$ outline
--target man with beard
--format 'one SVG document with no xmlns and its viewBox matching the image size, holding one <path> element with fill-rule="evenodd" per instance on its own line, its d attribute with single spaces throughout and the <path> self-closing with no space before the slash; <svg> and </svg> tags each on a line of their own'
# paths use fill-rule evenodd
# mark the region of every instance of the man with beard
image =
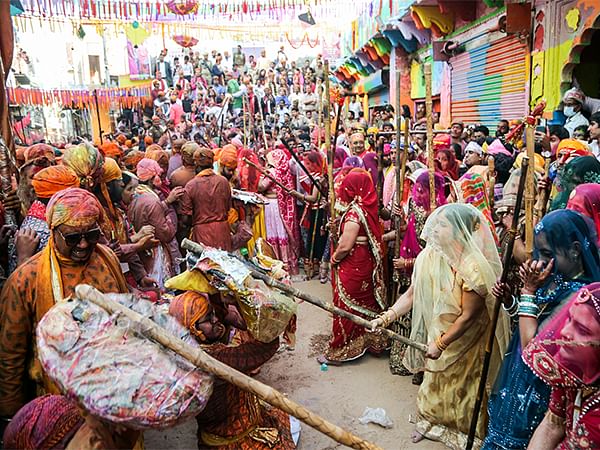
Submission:
<svg viewBox="0 0 600 450">
<path fill-rule="evenodd" d="M 497 138 L 501 138 L 509 132 L 509 124 L 508 120 L 502 119 L 498 122 L 495 134 Z"/>
<path fill-rule="evenodd" d="M 491 139 L 489 139 L 489 128 L 483 125 L 479 125 L 474 128 L 472 135 L 472 140 L 476 142 L 481 146 L 482 146 L 487 142 L 488 144 L 491 143 Z"/>
<path fill-rule="evenodd" d="M 464 129 L 464 123 L 457 121 L 452 123 L 450 131 L 451 140 L 451 144 L 458 144 L 460 147 L 460 152 L 456 152 L 456 159 L 461 160 L 462 158 L 462 152 L 464 151 L 466 144 L 462 137 Z"/>
<path fill-rule="evenodd" d="M 483 148 L 474 140 L 468 143 L 464 152 L 464 156 L 463 163 L 459 170 L 459 176 L 462 176 L 474 166 L 478 165 L 482 165 L 484 161 L 484 157 Z"/>
</svg>

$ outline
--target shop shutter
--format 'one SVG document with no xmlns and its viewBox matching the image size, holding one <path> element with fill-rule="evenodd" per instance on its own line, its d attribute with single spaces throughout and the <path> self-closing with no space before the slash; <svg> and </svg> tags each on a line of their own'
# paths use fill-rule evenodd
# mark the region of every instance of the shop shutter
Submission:
<svg viewBox="0 0 600 450">
<path fill-rule="evenodd" d="M 507 36 L 496 41 L 474 48 L 451 59 L 451 110 L 452 120 L 460 120 L 466 124 L 473 123 L 479 123 L 488 126 L 493 135 L 497 122 L 501 119 L 521 119 L 527 114 L 526 84 L 528 77 L 526 70 L 527 47 L 526 43 L 513 36 Z"/>
</svg>

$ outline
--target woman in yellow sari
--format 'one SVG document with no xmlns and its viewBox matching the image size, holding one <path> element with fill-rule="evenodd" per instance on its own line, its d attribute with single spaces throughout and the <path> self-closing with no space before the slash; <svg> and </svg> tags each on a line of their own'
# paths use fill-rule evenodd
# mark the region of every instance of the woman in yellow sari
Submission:
<svg viewBox="0 0 600 450">
<path fill-rule="evenodd" d="M 388 311 L 372 322 L 372 326 L 386 326 L 412 309 L 412 322 L 411 339 L 429 346 L 426 354 L 409 347 L 405 355 L 404 365 L 413 372 L 425 370 L 424 379 L 417 396 L 418 417 L 413 442 L 426 438 L 439 441 L 454 449 L 465 449 L 466 436 L 474 406 L 494 300 L 491 290 L 501 271 L 501 264 L 489 224 L 481 212 L 469 204 L 448 204 L 434 211 L 427 220 L 421 236 L 427 245 L 416 259 L 411 286 Z M 496 331 L 496 340 L 490 373 L 496 373 L 509 339 L 508 316 L 501 316 Z M 487 420 L 485 403 L 478 424 L 477 437 L 484 438 Z"/>
</svg>

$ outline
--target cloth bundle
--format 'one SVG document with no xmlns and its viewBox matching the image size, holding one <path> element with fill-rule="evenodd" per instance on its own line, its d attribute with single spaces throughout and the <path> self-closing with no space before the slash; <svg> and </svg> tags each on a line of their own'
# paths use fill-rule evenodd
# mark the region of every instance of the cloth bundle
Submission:
<svg viewBox="0 0 600 450">
<path fill-rule="evenodd" d="M 201 371 L 182 357 L 145 337 L 139 330 L 139 325 L 117 314 L 113 315 L 87 300 L 76 299 L 72 301 L 58 303 L 50 309 L 39 323 L 37 329 L 37 342 L 39 358 L 47 376 L 58 386 L 65 395 L 77 401 L 90 413 L 103 419 L 135 429 L 166 428 L 197 415 L 204 409 L 212 392 L 213 382 L 212 376 Z M 174 336 L 193 346 L 199 347 L 187 330 L 158 306 L 130 295 L 108 294 L 108 297 L 151 319 Z"/>
<path fill-rule="evenodd" d="M 293 300 L 266 285 L 264 282 L 253 279 L 250 270 L 243 262 L 221 250 L 207 247 L 196 263 L 192 270 L 199 270 L 203 272 L 211 286 L 222 292 L 233 294 L 238 302 L 243 317 L 246 322 L 248 330 L 255 339 L 261 342 L 269 343 L 285 332 L 292 317 L 296 314 L 297 306 Z"/>
</svg>

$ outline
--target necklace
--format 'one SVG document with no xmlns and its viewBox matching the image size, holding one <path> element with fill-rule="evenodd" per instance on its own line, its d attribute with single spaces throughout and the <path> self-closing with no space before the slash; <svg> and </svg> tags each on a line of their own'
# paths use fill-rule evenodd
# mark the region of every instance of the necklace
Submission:
<svg viewBox="0 0 600 450">
<path fill-rule="evenodd" d="M 556 297 L 566 291 L 576 291 L 586 284 L 583 282 L 572 280 L 565 280 L 561 274 L 556 274 L 553 280 L 556 287 L 549 289 L 542 287 L 536 291 L 536 302 L 539 304 L 544 304 L 552 302 L 556 299 Z M 576 278 L 583 274 L 578 274 L 573 278 Z"/>
</svg>

